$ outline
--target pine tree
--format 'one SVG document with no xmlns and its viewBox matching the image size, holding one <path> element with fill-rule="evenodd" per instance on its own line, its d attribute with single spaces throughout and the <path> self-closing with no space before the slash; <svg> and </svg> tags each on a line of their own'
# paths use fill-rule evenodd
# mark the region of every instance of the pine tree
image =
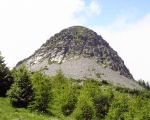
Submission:
<svg viewBox="0 0 150 120">
<path fill-rule="evenodd" d="M 7 68 L 4 60 L 4 57 L 1 56 L 1 51 L 0 53 L 0 96 L 3 97 L 6 95 L 7 90 L 9 90 L 12 83 L 13 83 L 13 79 L 11 75 L 8 66 Z"/>
<path fill-rule="evenodd" d="M 13 74 L 14 79 L 14 83 L 13 83 L 9 92 L 8 93 L 9 97 L 11 102 L 14 107 L 27 107 L 30 102 L 32 101 L 33 95 L 33 90 L 32 85 L 29 74 L 25 66 L 20 67 L 17 71 L 16 69 Z"/>
</svg>

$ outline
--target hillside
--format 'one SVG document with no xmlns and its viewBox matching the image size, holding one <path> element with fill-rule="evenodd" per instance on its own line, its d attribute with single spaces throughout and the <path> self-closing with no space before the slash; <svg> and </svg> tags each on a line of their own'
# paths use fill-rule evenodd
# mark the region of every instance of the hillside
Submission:
<svg viewBox="0 0 150 120">
<path fill-rule="evenodd" d="M 84 77 L 84 80 L 78 79 L 80 80 L 69 78 L 71 79 L 66 78 L 60 69 L 55 76 L 48 76 L 42 73 L 43 72 L 42 68 L 40 71 L 32 72 L 28 71 L 25 65 L 10 71 L 2 72 L 5 70 L 1 68 L 1 81 L 0 83 L 3 88 L 7 88 L 6 91 L 0 90 L 0 120 L 53 120 L 133 120 L 150 120 L 150 113 L 149 115 L 150 107 L 150 92 L 145 89 L 140 90 L 127 88 L 116 85 L 111 84 L 107 81 L 102 78 L 104 74 L 97 73 L 95 74 L 100 80 L 96 81 L 95 79 L 91 78 Z M 78 60 L 75 61 L 82 66 L 80 63 L 86 63 L 85 65 L 93 66 L 94 62 L 92 60 L 84 58 L 80 58 L 78 62 Z M 109 76 L 106 71 L 111 70 L 108 68 L 102 68 L 105 69 L 105 74 L 106 75 Z M 4 75 L 11 75 L 6 80 Z M 4 66 L 3 68 L 5 68 L 4 62 L 2 62 Z M 12 80 L 11 84 L 7 84 Z M 98 68 L 96 69 L 100 72 Z M 76 65 L 77 63 L 73 64 Z"/>
<path fill-rule="evenodd" d="M 143 91 L 114 86 L 111 84 L 109 84 L 105 81 L 99 82 L 88 79 L 81 84 L 81 81 L 75 81 L 70 79 L 66 79 L 60 72 L 56 76 L 47 78 L 46 76 L 43 76 L 37 72 L 33 74 L 31 78 L 34 94 L 32 94 L 35 98 L 28 104 L 27 108 L 23 107 L 19 108 L 21 104 L 22 106 L 26 96 L 22 95 L 23 91 L 28 92 L 28 89 L 24 89 L 20 83 L 20 86 L 15 86 L 16 90 L 20 89 L 19 93 L 16 91 L 12 91 L 12 87 L 10 91 L 16 93 L 11 96 L 5 97 L 7 98 L 0 97 L 0 120 L 58 120 L 101 120 L 99 119 L 108 120 L 131 120 L 129 119 L 138 120 L 149 120 L 150 118 L 149 110 L 150 110 L 150 91 Z M 19 103 L 18 106 L 13 106 L 14 101 Z M 18 94 L 21 96 L 18 98 Z M 48 98 L 51 101 L 47 101 Z M 20 71 L 15 71 L 18 72 Z M 19 81 L 14 81 L 17 82 Z"/>
<path fill-rule="evenodd" d="M 71 78 L 79 80 L 83 80 L 86 78 L 92 78 L 96 80 L 101 80 L 103 79 L 108 81 L 114 84 L 132 88 L 142 89 L 142 87 L 137 84 L 133 79 L 133 77 L 129 70 L 125 65 L 123 60 L 118 56 L 117 52 L 113 50 L 105 40 L 99 35 L 95 32 L 85 27 L 79 26 L 74 26 L 65 29 L 56 34 L 49 39 L 33 54 L 29 57 L 19 62 L 16 67 L 18 67 L 23 64 L 25 64 L 30 71 L 34 71 L 41 70 L 46 74 L 50 76 L 55 76 L 58 70 L 62 70 L 63 74 L 68 78 Z"/>
</svg>

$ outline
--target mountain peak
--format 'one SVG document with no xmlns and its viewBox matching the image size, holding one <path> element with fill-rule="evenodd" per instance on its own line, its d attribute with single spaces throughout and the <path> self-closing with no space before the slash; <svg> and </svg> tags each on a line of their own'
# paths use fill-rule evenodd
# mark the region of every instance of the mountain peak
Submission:
<svg viewBox="0 0 150 120">
<path fill-rule="evenodd" d="M 125 65 L 123 60 L 118 56 L 117 52 L 112 49 L 109 45 L 102 37 L 92 30 L 82 26 L 73 26 L 62 30 L 58 33 L 51 37 L 37 50 L 36 50 L 34 54 L 18 63 L 17 66 L 19 66 L 22 64 L 26 64 L 27 67 L 32 71 L 38 70 L 40 69 L 44 69 L 46 74 L 50 75 L 54 75 L 55 74 L 57 70 L 55 69 L 64 69 L 62 70 L 66 76 L 68 76 L 74 78 L 81 79 L 85 77 L 89 77 L 93 78 L 92 75 L 98 73 L 100 69 L 103 71 L 100 71 L 109 75 L 104 75 L 106 79 L 110 77 L 109 73 L 113 72 L 113 74 L 120 74 L 123 78 L 114 77 L 113 79 L 121 79 L 125 78 L 129 79 L 133 79 L 133 77 L 126 66 Z M 86 71 L 90 71 L 92 73 L 90 73 Z M 79 61 L 81 62 L 83 63 L 79 63 Z M 78 70 L 78 74 L 77 76 L 77 72 Z"/>
</svg>

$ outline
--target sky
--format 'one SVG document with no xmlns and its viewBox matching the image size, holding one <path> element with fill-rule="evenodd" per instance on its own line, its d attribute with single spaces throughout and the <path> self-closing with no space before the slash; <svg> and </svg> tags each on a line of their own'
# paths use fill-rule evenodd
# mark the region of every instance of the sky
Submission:
<svg viewBox="0 0 150 120">
<path fill-rule="evenodd" d="M 124 60 L 125 64 L 133 75 L 136 80 L 142 79 L 150 82 L 150 49 L 149 45 L 150 37 L 150 0 L 0 0 L 0 50 L 5 59 L 7 66 L 11 68 L 15 66 L 19 61 L 31 55 L 36 50 L 52 36 L 56 33 L 60 32 L 62 29 L 67 28 L 71 26 L 79 25 L 84 26 L 93 30 L 103 37 L 110 45 L 114 50 L 118 52 L 119 56 Z"/>
</svg>

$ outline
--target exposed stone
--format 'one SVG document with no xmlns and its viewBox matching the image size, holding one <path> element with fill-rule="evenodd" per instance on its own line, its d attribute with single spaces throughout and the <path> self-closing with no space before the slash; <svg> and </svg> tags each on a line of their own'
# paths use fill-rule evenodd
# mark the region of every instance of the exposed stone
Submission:
<svg viewBox="0 0 150 120">
<path fill-rule="evenodd" d="M 121 75 L 125 76 L 125 77 L 133 79 L 132 75 L 124 64 L 124 61 L 118 56 L 117 52 L 113 50 L 105 40 L 99 35 L 97 35 L 97 33 L 87 28 L 80 26 L 73 26 L 75 27 L 70 27 L 61 31 L 53 36 L 42 45 L 40 49 L 36 50 L 35 53 L 28 58 L 24 60 L 19 62 L 17 65 L 18 66 L 24 63 L 28 63 L 29 65 L 29 61 L 33 64 L 39 64 L 39 60 L 47 57 L 48 58 L 52 61 L 54 61 L 58 63 L 65 62 L 70 58 L 75 59 L 73 58 L 77 58 L 73 56 L 80 56 L 92 59 L 95 59 L 99 65 L 101 65 L 105 67 L 107 67 L 117 72 Z"/>
</svg>

